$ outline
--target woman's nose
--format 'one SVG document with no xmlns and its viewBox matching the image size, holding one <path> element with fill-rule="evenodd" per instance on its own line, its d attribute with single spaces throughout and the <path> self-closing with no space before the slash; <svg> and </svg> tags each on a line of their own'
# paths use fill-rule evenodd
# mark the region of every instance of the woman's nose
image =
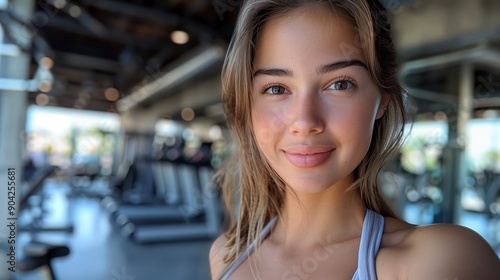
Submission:
<svg viewBox="0 0 500 280">
<path fill-rule="evenodd" d="M 301 95 L 297 95 L 293 103 L 294 104 L 291 109 L 292 121 L 290 127 L 291 133 L 298 135 L 304 135 L 317 134 L 323 132 L 324 128 L 324 113 L 322 107 L 321 101 L 318 93 L 314 92 L 308 92 Z"/>
</svg>

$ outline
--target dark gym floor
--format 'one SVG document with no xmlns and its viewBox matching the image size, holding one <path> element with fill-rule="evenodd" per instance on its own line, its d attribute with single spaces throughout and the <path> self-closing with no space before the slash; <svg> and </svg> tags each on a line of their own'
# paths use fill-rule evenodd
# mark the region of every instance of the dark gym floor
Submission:
<svg viewBox="0 0 500 280">
<path fill-rule="evenodd" d="M 58 280 L 146 280 L 163 279 L 181 280 L 194 279 L 210 279 L 208 259 L 209 250 L 212 240 L 198 240 L 186 242 L 149 244 L 145 245 L 138 244 L 122 236 L 118 226 L 114 225 L 105 209 L 101 205 L 99 199 L 80 196 L 68 199 L 69 187 L 64 180 L 51 178 L 46 180 L 44 188 L 50 200 L 47 205 L 49 209 L 46 220 L 47 224 L 60 225 L 71 221 L 75 228 L 73 234 L 46 232 L 37 234 L 35 238 L 48 242 L 58 244 L 67 244 L 70 248 L 71 252 L 69 256 L 57 259 L 52 263 Z M 16 272 L 16 279 L 23 280 L 40 280 L 43 271 L 35 271 L 29 272 Z M 18 244 L 24 244 L 33 237 L 26 233 L 18 233 Z"/>
</svg>

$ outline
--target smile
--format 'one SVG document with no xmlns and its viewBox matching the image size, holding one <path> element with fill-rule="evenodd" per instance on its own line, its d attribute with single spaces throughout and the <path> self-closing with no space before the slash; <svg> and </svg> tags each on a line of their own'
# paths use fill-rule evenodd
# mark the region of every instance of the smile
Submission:
<svg viewBox="0 0 500 280">
<path fill-rule="evenodd" d="M 331 147 L 325 147 L 321 146 L 315 147 L 300 146 L 298 147 L 291 147 L 283 150 L 287 159 L 295 166 L 299 168 L 311 168 L 316 167 L 324 163 L 330 157 L 332 153 L 335 149 Z"/>
</svg>

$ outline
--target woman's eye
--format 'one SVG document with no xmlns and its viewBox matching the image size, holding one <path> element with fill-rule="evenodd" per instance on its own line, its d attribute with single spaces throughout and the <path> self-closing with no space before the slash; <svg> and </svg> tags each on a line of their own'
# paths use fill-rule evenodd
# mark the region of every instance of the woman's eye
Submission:
<svg viewBox="0 0 500 280">
<path fill-rule="evenodd" d="M 354 87 L 354 84 L 351 82 L 347 80 L 340 80 L 342 81 L 337 81 L 332 84 L 329 88 L 333 89 L 334 90 L 345 90 L 350 89 Z"/>
<path fill-rule="evenodd" d="M 265 89 L 265 93 L 271 94 L 274 95 L 278 95 L 286 93 L 287 91 L 284 87 L 276 85 L 274 86 L 270 86 Z"/>
</svg>

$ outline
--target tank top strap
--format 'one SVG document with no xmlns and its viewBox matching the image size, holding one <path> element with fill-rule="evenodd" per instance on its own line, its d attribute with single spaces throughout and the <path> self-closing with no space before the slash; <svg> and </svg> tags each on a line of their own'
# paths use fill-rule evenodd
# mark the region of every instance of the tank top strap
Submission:
<svg viewBox="0 0 500 280">
<path fill-rule="evenodd" d="M 363 224 L 358 255 L 358 267 L 352 279 L 355 280 L 376 280 L 375 262 L 375 258 L 378 252 L 382 238 L 384 229 L 385 220 L 383 216 L 369 209 L 367 209 Z M 233 264 L 226 268 L 219 280 L 227 280 L 230 275 L 243 263 L 254 250 L 256 245 L 256 240 L 250 244 L 250 245 Z M 260 234 L 260 240 L 264 240 L 276 223 L 278 217 L 276 216 L 269 221 Z"/>
<path fill-rule="evenodd" d="M 384 230 L 385 220 L 383 216 L 367 208 L 367 212 L 364 219 L 358 255 L 358 267 L 352 279 L 355 280 L 376 280 L 375 259 L 379 249 Z"/>
<path fill-rule="evenodd" d="M 227 280 L 228 278 L 234 271 L 238 267 L 245 261 L 254 250 L 256 246 L 256 240 L 254 240 L 239 257 L 231 266 L 227 267 L 223 273 L 222 277 L 218 278 L 221 280 Z M 274 216 L 263 229 L 259 236 L 261 241 L 265 239 L 274 226 L 278 218 L 278 216 Z"/>
</svg>

